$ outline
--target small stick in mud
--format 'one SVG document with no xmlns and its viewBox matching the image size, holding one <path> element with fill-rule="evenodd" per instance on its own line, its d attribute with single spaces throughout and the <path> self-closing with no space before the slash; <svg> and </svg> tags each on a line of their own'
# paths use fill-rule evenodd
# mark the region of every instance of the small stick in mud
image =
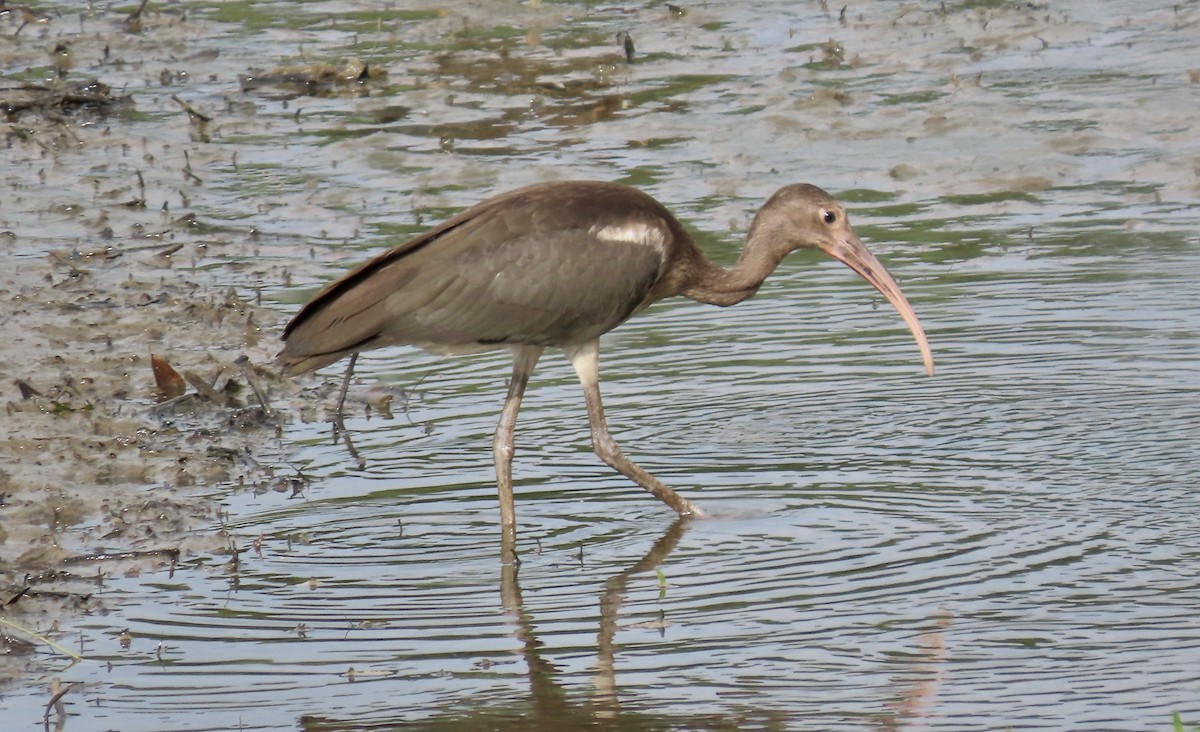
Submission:
<svg viewBox="0 0 1200 732">
<path fill-rule="evenodd" d="M 236 359 L 234 363 L 241 369 L 243 376 L 253 391 L 263 410 L 270 411 L 271 408 L 269 404 L 265 393 L 260 387 L 254 377 L 252 364 L 249 358 L 243 354 Z M 350 364 L 353 365 L 353 359 Z"/>
<path fill-rule="evenodd" d="M 201 178 L 193 173 L 190 163 L 190 157 L 187 150 L 184 150 L 185 164 L 183 171 L 185 179 L 190 179 L 197 185 L 202 185 L 203 181 Z"/>
<path fill-rule="evenodd" d="M 618 44 L 622 49 L 627 63 L 633 63 L 635 55 L 635 46 L 631 35 L 626 31 L 621 31 L 616 34 L 616 40 Z"/>
<path fill-rule="evenodd" d="M 211 122 L 213 118 L 210 116 L 200 112 L 186 102 L 173 93 L 170 98 L 179 105 L 188 113 L 189 117 L 193 118 L 202 122 Z"/>
<path fill-rule="evenodd" d="M 134 33 L 140 33 L 142 28 L 141 23 L 141 16 L 149 0 L 141 0 L 139 6 L 125 19 L 125 25 L 127 30 Z"/>
</svg>

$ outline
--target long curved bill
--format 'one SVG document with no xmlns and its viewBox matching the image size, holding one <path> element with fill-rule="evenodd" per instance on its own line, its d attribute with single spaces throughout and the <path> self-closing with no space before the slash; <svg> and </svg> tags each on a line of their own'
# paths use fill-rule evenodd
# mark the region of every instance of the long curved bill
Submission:
<svg viewBox="0 0 1200 732">
<path fill-rule="evenodd" d="M 859 237 L 851 231 L 840 240 L 818 246 L 822 251 L 845 264 L 862 277 L 883 295 L 897 310 L 911 330 L 921 351 L 926 374 L 930 376 L 934 375 L 934 361 L 926 336 L 916 314 L 894 279 L 882 264 L 866 247 Z"/>
</svg>

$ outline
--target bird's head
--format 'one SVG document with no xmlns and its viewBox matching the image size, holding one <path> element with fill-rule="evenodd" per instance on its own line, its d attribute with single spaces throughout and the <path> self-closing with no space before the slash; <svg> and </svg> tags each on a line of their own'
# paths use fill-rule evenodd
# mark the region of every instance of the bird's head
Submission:
<svg viewBox="0 0 1200 732">
<path fill-rule="evenodd" d="M 844 263 L 879 291 L 898 311 L 913 333 L 921 351 L 926 373 L 931 376 L 934 371 L 933 357 L 925 334 L 916 314 L 893 277 L 865 245 L 853 229 L 844 206 L 823 190 L 810 184 L 796 184 L 783 187 L 771 197 L 758 213 L 752 226 L 750 238 L 763 240 L 772 248 L 783 247 L 777 254 L 780 258 L 790 252 L 804 248 L 815 248 Z"/>
</svg>

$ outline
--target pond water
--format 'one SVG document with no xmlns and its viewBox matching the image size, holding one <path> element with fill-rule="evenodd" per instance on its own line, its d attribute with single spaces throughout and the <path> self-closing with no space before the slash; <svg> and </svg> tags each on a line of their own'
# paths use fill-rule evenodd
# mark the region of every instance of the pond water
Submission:
<svg viewBox="0 0 1200 732">
<path fill-rule="evenodd" d="M 1200 725 L 1200 536 L 1196 488 L 1200 470 L 1200 138 L 1193 123 L 1200 94 L 1200 6 L 1110 1 L 1067 11 L 1034 3 L 877 3 L 825 9 L 818 3 L 714 3 L 692 6 L 531 3 L 492 16 L 466 6 L 391 3 L 385 11 L 354 2 L 196 4 L 163 65 L 205 46 L 221 52 L 175 88 L 146 90 L 148 117 L 128 120 L 137 135 L 168 113 L 171 92 L 234 117 L 196 147 L 208 162 L 205 191 L 192 194 L 204 214 L 281 235 L 260 254 L 275 265 L 313 254 L 293 283 L 250 281 L 240 267 L 222 275 L 290 310 L 345 267 L 496 191 L 548 178 L 599 178 L 637 183 L 685 219 L 714 258 L 731 262 L 754 208 L 782 183 L 813 181 L 846 201 L 858 231 L 895 275 L 926 326 L 939 371 L 929 379 L 900 317 L 840 264 L 801 254 L 789 258 L 756 298 L 729 310 L 676 301 L 659 304 L 603 340 L 603 384 L 610 423 L 627 454 L 712 515 L 683 523 L 591 454 L 582 398 L 568 363 L 555 353 L 544 358 L 522 409 L 515 466 L 519 538 L 502 548 L 489 446 L 510 366 L 500 353 L 445 360 L 407 348 L 360 358 L 347 425 L 354 452 L 322 422 L 291 421 L 278 439 L 281 471 L 293 467 L 308 482 L 295 494 L 222 489 L 226 528 L 243 551 L 236 571 L 211 558 L 104 584 L 108 614 L 80 618 L 71 629 L 87 658 L 59 675 L 79 684 L 58 724 L 67 730 L 480 729 L 728 729 L 1167 730 L 1173 713 Z M 390 71 L 369 94 L 281 99 L 236 85 L 249 67 L 356 56 Z M 32 685 L 1 700 L 12 730 L 40 726 L 46 691 Z M 362 395 L 384 388 L 396 395 L 391 420 L 363 409 Z M 613 37 L 627 30 L 638 48 L 628 64 Z"/>
</svg>

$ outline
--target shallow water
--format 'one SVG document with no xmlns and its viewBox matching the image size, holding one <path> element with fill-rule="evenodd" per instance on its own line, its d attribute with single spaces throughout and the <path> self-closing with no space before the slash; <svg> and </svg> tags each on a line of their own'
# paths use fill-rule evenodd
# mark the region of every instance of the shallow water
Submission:
<svg viewBox="0 0 1200 732">
<path fill-rule="evenodd" d="M 248 282 L 289 309 L 339 269 L 494 191 L 545 178 L 602 177 L 646 186 L 699 230 L 712 256 L 730 261 L 754 207 L 781 183 L 812 180 L 847 200 L 857 228 L 895 274 L 926 325 L 939 370 L 930 380 L 900 319 L 841 265 L 797 254 L 754 299 L 731 310 L 662 302 L 604 340 L 604 388 L 610 423 L 630 456 L 712 514 L 683 524 L 590 454 L 580 389 L 562 357 L 547 353 L 522 408 L 516 463 L 519 565 L 502 562 L 489 446 L 509 367 L 499 353 L 445 360 L 404 348 L 360 359 L 355 397 L 387 384 L 399 394 L 392 420 L 356 408 L 347 424 L 358 459 L 320 423 L 290 423 L 278 443 L 282 472 L 294 466 L 309 482 L 298 495 L 223 489 L 227 528 L 243 554 L 235 570 L 210 557 L 188 560 L 173 574 L 111 579 L 100 591 L 111 614 L 83 618 L 69 631 L 88 658 L 59 675 L 83 685 L 69 695 L 65 729 L 560 729 L 570 725 L 640 729 L 1167 729 L 1172 711 L 1200 724 L 1198 469 L 1200 458 L 1200 304 L 1197 300 L 1200 140 L 1194 133 L 1198 7 L 1104 2 L 1086 11 L 929 3 L 849 8 L 845 25 L 815 4 L 711 3 L 674 18 L 664 8 L 554 4 L 517 8 L 494 26 L 467 9 L 379 18 L 353 4 L 323 3 L 197 6 L 192 14 L 225 29 L 216 79 L 199 74 L 178 92 L 216 107 L 224 96 L 256 106 L 255 116 L 216 128 L 203 190 L 191 194 L 205 217 L 252 224 L 282 237 L 263 243 L 262 260 L 285 263 L 309 251 L 286 235 L 310 235 L 315 259 L 294 283 Z M 278 101 L 237 90 L 231 73 L 294 60 L 300 43 L 309 57 L 360 54 L 390 68 L 389 82 L 368 95 Z M 18 727 L 40 724 L 46 691 L 34 684 L 1 700 Z M 633 34 L 639 56 L 627 66 L 611 38 L 620 29 Z"/>
</svg>

